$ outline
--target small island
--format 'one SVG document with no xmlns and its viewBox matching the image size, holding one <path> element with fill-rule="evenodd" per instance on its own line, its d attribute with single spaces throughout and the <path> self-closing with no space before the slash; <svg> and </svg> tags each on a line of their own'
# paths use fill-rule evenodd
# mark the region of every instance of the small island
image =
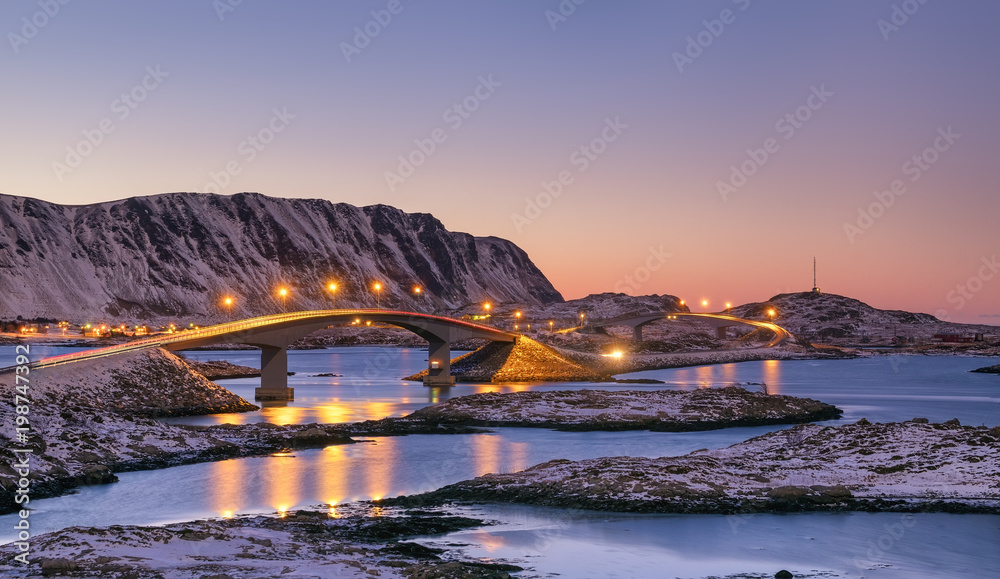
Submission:
<svg viewBox="0 0 1000 579">
<path fill-rule="evenodd" d="M 598 390 L 530 391 L 507 393 L 490 392 L 454 398 L 436 405 L 417 410 L 406 418 L 435 424 L 498 427 L 534 427 L 578 431 L 648 430 L 666 432 L 700 431 L 732 427 L 803 423 L 840 418 L 842 411 L 834 406 L 810 399 L 748 391 L 738 386 L 721 388 L 708 388 L 691 391 L 663 390 Z"/>
<path fill-rule="evenodd" d="M 424 494 L 394 499 L 392 504 L 413 505 L 460 501 L 520 503 L 600 511 L 716 514 L 826 510 L 838 511 L 965 512 L 1000 513 L 1000 427 L 993 428 L 961 426 L 956 419 L 937 425 L 921 419 L 900 423 L 871 423 L 864 419 L 853 424 L 833 427 L 810 424 L 762 435 L 723 449 L 697 451 L 678 457 L 648 458 L 622 456 L 575 461 L 553 460 L 513 474 L 490 474 Z"/>
</svg>

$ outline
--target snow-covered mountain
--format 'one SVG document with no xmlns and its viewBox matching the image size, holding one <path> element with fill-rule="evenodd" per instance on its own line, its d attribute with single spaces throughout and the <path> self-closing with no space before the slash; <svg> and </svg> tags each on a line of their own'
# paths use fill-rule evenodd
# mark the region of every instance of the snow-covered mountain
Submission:
<svg viewBox="0 0 1000 579">
<path fill-rule="evenodd" d="M 226 196 L 197 193 L 171 193 L 82 206 L 65 206 L 29 198 L 0 195 L 0 319 L 16 316 L 79 319 L 104 317 L 123 321 L 156 318 L 225 318 L 224 296 L 233 296 L 232 317 L 277 313 L 283 306 L 276 294 L 278 286 L 288 287 L 288 310 L 376 305 L 373 282 L 382 282 L 381 307 L 453 308 L 482 299 L 538 304 L 561 302 L 563 298 L 520 248 L 506 240 L 447 231 L 433 215 L 405 212 L 385 205 L 361 207 L 315 199 L 284 199 L 249 193 Z M 331 280 L 339 285 L 332 299 L 325 287 Z M 412 289 L 418 285 L 424 290 L 418 297 Z"/>
</svg>

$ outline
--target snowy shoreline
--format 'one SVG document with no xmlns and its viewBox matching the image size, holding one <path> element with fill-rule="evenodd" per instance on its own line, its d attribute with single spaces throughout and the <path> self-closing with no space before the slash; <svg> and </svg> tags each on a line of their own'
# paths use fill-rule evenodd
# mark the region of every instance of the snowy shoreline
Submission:
<svg viewBox="0 0 1000 579">
<path fill-rule="evenodd" d="M 853 424 L 833 427 L 810 424 L 763 435 L 722 449 L 695 451 L 684 456 L 659 458 L 612 457 L 579 461 L 555 460 L 516 473 L 487 475 L 419 495 L 390 499 L 390 504 L 413 506 L 454 502 L 510 502 L 569 508 L 627 512 L 712 513 L 814 511 L 925 511 L 1000 513 L 1000 428 L 962 426 L 955 420 L 933 425 L 921 419 L 903 423 L 871 423 L 864 419 Z"/>
</svg>

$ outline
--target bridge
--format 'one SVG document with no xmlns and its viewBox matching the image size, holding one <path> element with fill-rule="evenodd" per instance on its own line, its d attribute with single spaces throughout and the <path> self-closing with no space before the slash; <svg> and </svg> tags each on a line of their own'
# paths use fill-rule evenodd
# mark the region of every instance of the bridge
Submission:
<svg viewBox="0 0 1000 579">
<path fill-rule="evenodd" d="M 647 313 L 634 313 L 626 314 L 605 320 L 590 321 L 587 326 L 600 329 L 610 326 L 624 326 L 633 328 L 633 340 L 642 341 L 642 327 L 658 320 L 671 319 L 677 319 L 682 317 L 698 319 L 716 329 L 718 338 L 725 339 L 725 328 L 741 325 L 746 325 L 758 328 L 764 328 L 774 332 L 775 336 L 769 343 L 768 347 L 776 346 L 792 335 L 788 331 L 774 323 L 746 319 L 724 314 L 677 312 L 651 312 Z"/>
<path fill-rule="evenodd" d="M 424 379 L 424 384 L 430 386 L 450 385 L 455 382 L 450 372 L 451 344 L 457 341 L 476 338 L 505 342 L 515 342 L 518 336 L 489 326 L 446 317 L 412 312 L 375 309 L 348 309 L 306 311 L 265 316 L 137 340 L 123 344 L 46 358 L 32 364 L 33 369 L 100 358 L 137 350 L 160 347 L 173 352 L 217 343 L 246 344 L 261 348 L 261 382 L 255 393 L 255 398 L 265 400 L 290 400 L 294 398 L 294 389 L 287 386 L 287 347 L 295 341 L 338 322 L 359 320 L 363 322 L 384 323 L 408 330 L 428 341 L 428 374 Z"/>
</svg>

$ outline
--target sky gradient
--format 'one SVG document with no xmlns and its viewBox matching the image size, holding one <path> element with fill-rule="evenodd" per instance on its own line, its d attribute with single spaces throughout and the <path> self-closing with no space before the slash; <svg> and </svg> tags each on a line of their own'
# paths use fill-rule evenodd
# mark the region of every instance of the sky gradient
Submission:
<svg viewBox="0 0 1000 579">
<path fill-rule="evenodd" d="M 996 189 L 996 157 L 1000 147 L 999 4 L 982 1 L 852 0 L 822 3 L 729 0 L 664 2 L 532 1 L 211 2 L 40 1 L 0 3 L 3 139 L 0 143 L 0 192 L 75 205 L 171 191 L 255 192 L 284 197 L 314 197 L 360 205 L 382 203 L 437 216 L 449 229 L 510 239 L 522 247 L 567 299 L 604 291 L 675 294 L 690 301 L 743 303 L 812 287 L 812 257 L 818 257 L 820 287 L 882 307 L 931 313 L 953 321 L 1000 325 L 1000 201 Z"/>
</svg>

